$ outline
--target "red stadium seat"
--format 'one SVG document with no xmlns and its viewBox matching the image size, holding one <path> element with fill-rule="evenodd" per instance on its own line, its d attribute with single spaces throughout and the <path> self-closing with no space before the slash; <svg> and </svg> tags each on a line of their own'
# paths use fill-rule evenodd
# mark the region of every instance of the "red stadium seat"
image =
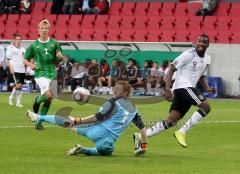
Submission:
<svg viewBox="0 0 240 174">
<path fill-rule="evenodd" d="M 234 17 L 240 17 L 240 3 L 232 3 L 231 8 L 228 15 Z"/>
<path fill-rule="evenodd" d="M 137 2 L 136 5 L 135 9 L 133 13 L 135 16 L 143 16 L 147 14 L 149 3 L 147 2 Z"/>
<path fill-rule="evenodd" d="M 158 16 L 159 15 L 162 8 L 162 3 L 160 2 L 151 2 L 150 1 L 149 6 L 147 13 L 148 16 Z"/>
<path fill-rule="evenodd" d="M 176 30 L 176 33 L 174 37 L 174 42 L 188 42 L 189 36 L 189 32 L 186 30 Z"/>
<path fill-rule="evenodd" d="M 187 16 L 188 12 L 188 3 L 184 2 L 182 3 L 178 2 L 180 3 L 176 3 L 176 7 L 173 14 L 175 16 Z"/>
<path fill-rule="evenodd" d="M 5 33 L 4 31 L 3 37 L 4 39 L 8 39 L 8 40 L 12 39 L 13 35 L 17 33 L 17 28 L 5 28 Z"/>
<path fill-rule="evenodd" d="M 108 35 L 107 33 L 106 41 L 119 41 L 120 35 L 120 30 L 118 29 L 111 29 L 109 30 L 108 31 Z"/>
<path fill-rule="evenodd" d="M 160 36 L 161 35 L 161 31 L 159 30 L 154 29 L 154 30 L 149 29 L 148 31 L 147 29 L 148 33 L 146 38 L 146 42 L 159 42 Z"/>
<path fill-rule="evenodd" d="M 225 43 L 226 44 L 231 42 L 232 38 L 232 32 L 230 31 L 219 31 L 217 37 L 217 41 L 215 42 L 220 43 Z"/>
<path fill-rule="evenodd" d="M 99 28 L 97 29 L 106 28 L 108 19 L 110 17 L 107 15 L 98 15 L 95 21 L 94 28 Z"/>
<path fill-rule="evenodd" d="M 233 34 L 231 40 L 231 44 L 240 44 L 240 32 L 233 32 Z"/>
<path fill-rule="evenodd" d="M 96 16 L 94 15 L 84 15 L 81 25 L 81 28 L 93 28 L 93 27 L 95 20 Z"/>
<path fill-rule="evenodd" d="M 203 17 L 201 16 L 191 16 L 189 17 L 188 26 L 188 30 L 200 30 L 202 25 L 203 19 Z"/>
<path fill-rule="evenodd" d="M 46 2 L 36 2 L 32 3 L 34 4 L 32 9 L 31 14 L 36 15 L 34 14 L 43 15 L 46 7 Z"/>
<path fill-rule="evenodd" d="M 124 2 L 123 5 L 123 9 L 122 7 L 120 15 L 124 16 L 125 15 L 133 15 L 133 11 L 134 11 L 136 5 L 135 2 Z"/>
<path fill-rule="evenodd" d="M 124 41 L 131 42 L 133 38 L 134 31 L 130 29 L 125 29 L 121 31 L 119 41 Z"/>
<path fill-rule="evenodd" d="M 95 41 L 105 41 L 106 40 L 107 30 L 102 30 L 102 32 L 97 31 L 96 33 L 96 29 L 95 32 L 93 35 L 93 36 L 92 40 Z"/>
<path fill-rule="evenodd" d="M 188 22 L 189 20 L 187 16 L 178 16 L 174 18 L 176 19 L 174 23 L 174 28 L 176 31 L 181 30 L 186 30 L 188 25 Z"/>
<path fill-rule="evenodd" d="M 230 31 L 235 31 L 239 32 L 240 30 L 240 26 L 239 17 L 233 17 L 231 21 L 230 28 L 229 27 Z"/>
<path fill-rule="evenodd" d="M 146 39 L 148 32 L 144 29 L 139 29 L 134 31 L 136 32 L 133 34 L 133 42 L 145 42 L 146 40 Z"/>
<path fill-rule="evenodd" d="M 219 16 L 217 20 L 216 26 L 215 29 L 219 31 L 220 30 L 224 30 L 222 31 L 227 30 L 228 30 L 231 24 L 231 18 L 227 16 Z"/>
<path fill-rule="evenodd" d="M 196 42 L 199 35 L 203 34 L 203 31 L 201 30 L 189 30 L 189 37 L 188 42 L 192 42 L 195 43 Z"/>
<path fill-rule="evenodd" d="M 71 15 L 71 17 L 69 21 L 68 26 L 70 28 L 80 28 L 80 24 L 82 21 L 82 17 L 84 16 L 80 15 Z"/>
<path fill-rule="evenodd" d="M 51 14 L 51 9 L 53 2 L 47 2 L 46 7 L 44 10 L 44 14 L 46 15 Z"/>
<path fill-rule="evenodd" d="M 165 2 L 162 4 L 162 8 L 160 14 L 162 16 L 172 16 L 175 9 L 176 3 L 174 2 Z"/>
<path fill-rule="evenodd" d="M 70 16 L 66 14 L 67 15 L 58 15 L 58 21 L 55 17 L 55 20 L 53 17 L 53 23 L 55 23 L 55 27 L 58 28 L 67 28 L 69 23 Z M 50 15 L 53 16 L 55 15 Z"/>
<path fill-rule="evenodd" d="M 218 36 L 218 34 L 216 30 L 204 30 L 204 32 L 203 33 L 208 35 L 209 37 L 210 43 L 216 43 Z"/>
<path fill-rule="evenodd" d="M 204 19 L 202 27 L 203 30 L 214 30 L 217 22 L 217 17 L 215 16 L 206 16 Z"/>
<path fill-rule="evenodd" d="M 8 15 L 7 17 L 7 14 L 1 14 L 0 17 L 0 23 L 1 25 L 6 23 Z"/>
<path fill-rule="evenodd" d="M 160 38 L 160 42 L 173 42 L 175 34 L 175 31 L 173 30 L 168 29 L 170 30 L 162 30 Z"/>
<path fill-rule="evenodd" d="M 145 29 L 147 25 L 148 21 L 148 17 L 146 16 L 135 16 L 135 21 L 133 27 L 135 29 Z"/>
<path fill-rule="evenodd" d="M 68 29 L 66 28 L 56 28 L 55 35 L 54 33 L 55 39 L 60 40 L 66 40 L 68 33 Z"/>
<path fill-rule="evenodd" d="M 35 14 L 34 16 L 33 14 L 31 19 L 30 26 L 33 27 L 37 27 L 40 21 L 44 19 L 45 17 L 43 15 L 39 15 Z"/>
<path fill-rule="evenodd" d="M 147 25 L 147 29 L 150 30 L 159 30 L 160 25 L 162 20 L 160 16 L 149 16 L 149 17 Z"/>
<path fill-rule="evenodd" d="M 161 22 L 160 25 L 160 29 L 166 30 L 167 29 L 171 29 L 169 30 L 173 29 L 174 24 L 175 22 L 175 18 L 170 16 L 167 16 L 163 17 Z"/>
<path fill-rule="evenodd" d="M 227 16 L 229 12 L 230 8 L 230 6 L 231 4 L 227 2 L 219 2 L 216 9 L 214 13 L 214 15 L 219 16 Z"/>
<path fill-rule="evenodd" d="M 112 2 L 109 10 L 109 14 L 112 15 L 119 15 L 121 11 L 123 4 L 122 2 Z"/>
<path fill-rule="evenodd" d="M 122 23 L 121 21 L 120 28 L 123 29 L 132 29 L 135 19 L 135 17 L 133 16 L 123 16 L 122 19 Z"/>
<path fill-rule="evenodd" d="M 202 3 L 196 2 L 191 2 L 188 7 L 188 16 L 195 16 L 196 9 L 197 10 L 202 8 Z"/>
<path fill-rule="evenodd" d="M 3 38 L 5 31 L 3 27 L 1 27 L 0 30 L 0 39 L 4 39 Z"/>
<path fill-rule="evenodd" d="M 81 33 L 81 29 L 79 28 L 73 28 L 69 27 L 68 30 L 67 36 L 67 40 L 72 40 L 76 41 L 79 40 Z"/>
<path fill-rule="evenodd" d="M 82 28 L 82 31 L 80 35 L 80 40 L 83 41 L 91 41 L 94 33 L 94 29 L 92 28 Z"/>
<path fill-rule="evenodd" d="M 111 15 L 109 21 L 107 23 L 107 28 L 114 29 L 118 29 L 121 23 L 122 17 L 120 16 Z"/>
<path fill-rule="evenodd" d="M 22 14 L 18 22 L 17 21 L 17 25 L 18 29 L 23 28 L 29 27 L 29 25 L 31 21 L 31 15 L 27 14 Z"/>
<path fill-rule="evenodd" d="M 27 40 L 29 32 L 30 32 L 30 29 L 28 28 L 24 28 L 20 27 L 22 28 L 18 28 L 18 32 L 21 36 L 23 40 Z"/>
</svg>

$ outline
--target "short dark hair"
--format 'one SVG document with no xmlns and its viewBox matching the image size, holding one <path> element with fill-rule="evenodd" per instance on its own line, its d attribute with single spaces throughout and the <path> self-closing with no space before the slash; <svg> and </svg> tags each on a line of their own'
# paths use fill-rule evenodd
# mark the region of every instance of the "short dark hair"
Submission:
<svg viewBox="0 0 240 174">
<path fill-rule="evenodd" d="M 17 37 L 18 37 L 22 38 L 20 34 L 18 33 L 14 33 L 12 38 L 15 39 Z"/>
<path fill-rule="evenodd" d="M 206 34 L 202 34 L 198 36 L 200 37 L 204 37 L 208 39 L 209 41 L 209 36 Z"/>
</svg>

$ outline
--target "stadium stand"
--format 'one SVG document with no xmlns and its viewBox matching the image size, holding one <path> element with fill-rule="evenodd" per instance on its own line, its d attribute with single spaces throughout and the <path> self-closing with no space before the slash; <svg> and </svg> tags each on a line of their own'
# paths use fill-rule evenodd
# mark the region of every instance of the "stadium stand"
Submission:
<svg viewBox="0 0 240 174">
<path fill-rule="evenodd" d="M 215 43 L 240 43 L 239 35 L 240 27 L 239 19 L 240 15 L 240 3 L 220 2 L 213 16 L 195 16 L 195 11 L 201 7 L 201 3 L 173 2 L 112 2 L 108 15 L 65 15 L 61 14 L 57 15 L 50 14 L 52 2 L 44 2 L 33 2 L 30 16 L 27 14 L 4 14 L 0 16 L 0 25 L 3 26 L 0 30 L 0 39 L 10 39 L 12 34 L 18 32 L 23 35 L 23 39 L 36 39 L 37 31 L 32 30 L 32 26 L 36 26 L 42 18 L 46 18 L 50 21 L 52 26 L 51 35 L 59 40 L 78 40 L 89 41 L 93 40 L 100 41 L 118 41 L 151 42 L 192 42 L 197 34 L 205 32 L 211 37 L 211 42 Z"/>
</svg>

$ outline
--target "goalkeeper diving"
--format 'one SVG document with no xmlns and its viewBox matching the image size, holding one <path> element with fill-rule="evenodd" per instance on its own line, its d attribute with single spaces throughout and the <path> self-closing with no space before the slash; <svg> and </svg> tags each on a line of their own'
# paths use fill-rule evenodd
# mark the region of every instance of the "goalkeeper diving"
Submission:
<svg viewBox="0 0 240 174">
<path fill-rule="evenodd" d="M 147 147 L 147 139 L 145 126 L 142 120 L 135 107 L 128 99 L 131 87 L 127 81 L 117 81 L 115 86 L 113 89 L 114 97 L 106 101 L 96 114 L 88 116 L 83 118 L 70 116 L 66 118 L 60 116 L 54 115 L 38 115 L 28 110 L 27 113 L 28 118 L 33 122 L 37 121 L 41 121 L 57 125 L 63 127 L 70 128 L 78 134 L 84 136 L 93 141 L 96 145 L 95 147 L 91 148 L 82 147 L 80 144 L 75 145 L 74 147 L 68 150 L 66 154 L 69 155 L 85 154 L 86 155 L 100 155 L 107 156 L 111 155 L 114 150 L 114 146 L 115 141 L 117 141 L 119 137 L 130 124 L 131 122 L 135 124 L 140 130 L 141 139 L 141 143 L 138 148 L 134 149 L 134 155 L 145 154 Z"/>
</svg>

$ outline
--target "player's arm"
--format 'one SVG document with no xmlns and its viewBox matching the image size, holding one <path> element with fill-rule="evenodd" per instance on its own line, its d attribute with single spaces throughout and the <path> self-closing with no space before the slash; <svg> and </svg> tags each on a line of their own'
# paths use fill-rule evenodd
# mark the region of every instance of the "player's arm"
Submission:
<svg viewBox="0 0 240 174">
<path fill-rule="evenodd" d="M 139 144 L 135 148 L 134 154 L 137 155 L 141 154 L 146 152 L 147 146 L 147 135 L 145 125 L 142 120 L 140 115 L 137 112 L 133 120 L 132 121 L 136 126 L 136 127 L 140 129 L 140 140 Z M 136 139 L 135 141 L 137 141 Z"/>
<path fill-rule="evenodd" d="M 64 56 L 62 52 L 62 50 L 59 43 L 57 41 L 56 43 L 56 57 L 63 60 L 63 61 L 67 62 L 68 61 L 68 57 Z"/>
<path fill-rule="evenodd" d="M 206 92 L 207 91 L 209 93 L 215 93 L 216 90 L 215 87 L 209 87 L 207 82 L 205 76 L 201 76 L 198 82 L 199 82 Z"/>
<path fill-rule="evenodd" d="M 69 117 L 69 119 L 70 123 L 66 123 L 66 125 L 65 127 L 73 126 L 81 124 L 87 124 L 99 122 L 103 121 L 111 117 L 111 114 L 115 107 L 115 99 L 112 98 L 105 102 L 103 106 L 100 109 L 95 115 L 91 115 L 87 117 L 81 118 Z"/>
<path fill-rule="evenodd" d="M 36 67 L 35 63 L 31 63 L 30 61 L 34 56 L 34 51 L 32 45 L 30 45 L 27 49 L 24 55 L 24 61 L 23 62 L 25 66 L 29 66 L 30 68 L 34 70 Z"/>
<path fill-rule="evenodd" d="M 165 85 L 165 99 L 169 101 L 171 101 L 173 96 L 172 95 L 171 89 L 172 79 L 174 73 L 176 69 L 173 65 L 171 65 L 167 73 L 167 75 Z"/>
<path fill-rule="evenodd" d="M 7 64 L 10 70 L 11 74 L 14 74 L 14 70 L 12 65 L 11 54 L 11 49 L 8 48 L 6 51 L 6 54 Z"/>
</svg>

